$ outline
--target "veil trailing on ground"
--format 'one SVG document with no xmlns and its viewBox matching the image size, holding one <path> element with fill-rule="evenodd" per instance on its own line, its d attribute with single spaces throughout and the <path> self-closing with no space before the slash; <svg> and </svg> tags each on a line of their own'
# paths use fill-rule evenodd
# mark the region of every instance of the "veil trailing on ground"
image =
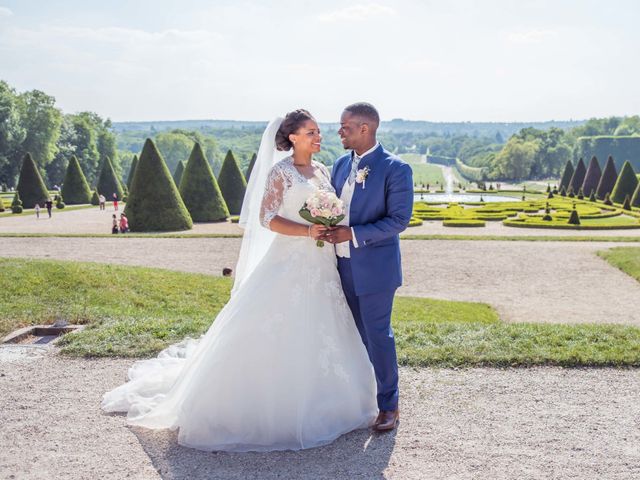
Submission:
<svg viewBox="0 0 640 480">
<path fill-rule="evenodd" d="M 280 160 L 290 155 L 289 151 L 277 151 L 275 143 L 275 136 L 283 120 L 281 116 L 269 122 L 263 134 L 256 160 L 247 187 L 242 206 L 239 223 L 240 227 L 244 229 L 244 233 L 237 265 L 234 285 L 232 291 L 232 296 L 260 262 L 268 250 L 275 237 L 275 233 L 262 226 L 260 222 L 260 212 L 268 175 L 272 167 Z"/>
</svg>

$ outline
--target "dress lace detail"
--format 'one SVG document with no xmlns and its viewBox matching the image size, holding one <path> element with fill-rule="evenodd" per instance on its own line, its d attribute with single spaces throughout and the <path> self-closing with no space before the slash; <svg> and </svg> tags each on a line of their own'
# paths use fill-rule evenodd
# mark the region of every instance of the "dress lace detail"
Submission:
<svg viewBox="0 0 640 480">
<path fill-rule="evenodd" d="M 312 191 L 318 188 L 325 190 L 334 191 L 330 179 L 328 168 L 319 162 L 313 161 L 313 164 L 320 173 L 311 178 L 306 177 L 300 173 L 293 163 L 293 157 L 287 157 L 274 165 L 269 173 L 266 184 L 260 214 L 260 222 L 265 228 L 269 228 L 269 224 L 273 218 L 281 213 L 281 207 L 287 193 L 294 184 L 308 184 L 312 186 Z M 301 202 L 298 208 L 303 207 Z"/>
</svg>

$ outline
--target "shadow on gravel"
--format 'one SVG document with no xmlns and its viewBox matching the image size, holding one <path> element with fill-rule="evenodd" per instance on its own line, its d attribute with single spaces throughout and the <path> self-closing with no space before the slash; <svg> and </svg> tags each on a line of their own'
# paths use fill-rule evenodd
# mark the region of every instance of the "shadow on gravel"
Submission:
<svg viewBox="0 0 640 480">
<path fill-rule="evenodd" d="M 177 432 L 155 431 L 138 428 L 131 428 L 162 479 L 167 480 L 187 479 L 191 480 L 208 479 L 332 479 L 368 479 L 383 478 L 383 471 L 387 468 L 395 443 L 395 431 L 384 434 L 373 434 L 368 430 L 360 430 L 344 435 L 328 446 L 299 451 L 234 453 L 220 452 L 204 452 L 183 447 L 177 444 Z"/>
</svg>

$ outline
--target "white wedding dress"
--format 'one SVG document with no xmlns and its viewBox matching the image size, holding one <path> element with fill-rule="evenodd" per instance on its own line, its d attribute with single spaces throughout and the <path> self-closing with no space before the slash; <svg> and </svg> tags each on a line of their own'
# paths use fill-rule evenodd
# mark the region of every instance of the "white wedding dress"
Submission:
<svg viewBox="0 0 640 480">
<path fill-rule="evenodd" d="M 162 352 L 157 358 L 136 362 L 129 371 L 130 381 L 105 394 L 101 407 L 108 412 L 127 412 L 127 423 L 156 429 L 179 429 L 178 442 L 183 445 L 203 450 L 246 451 L 294 450 L 325 445 L 348 431 L 369 426 L 377 414 L 375 376 L 342 291 L 333 246 L 317 247 L 312 238 L 276 235 L 269 248 L 255 268 L 234 292 L 206 334 L 198 340 L 187 340 Z M 275 164 L 269 173 L 264 192 L 260 218 L 265 225 L 277 214 L 300 223 L 304 222 L 298 212 L 307 198 L 319 188 L 333 190 L 325 167 L 315 163 L 320 172 L 311 179 L 304 178 L 288 157 Z"/>
</svg>

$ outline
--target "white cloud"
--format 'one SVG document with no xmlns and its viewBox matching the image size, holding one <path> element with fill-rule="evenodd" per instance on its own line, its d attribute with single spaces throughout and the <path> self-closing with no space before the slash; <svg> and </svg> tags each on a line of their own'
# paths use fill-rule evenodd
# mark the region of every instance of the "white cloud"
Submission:
<svg viewBox="0 0 640 480">
<path fill-rule="evenodd" d="M 12 16 L 13 14 L 13 13 L 9 8 L 5 7 L 0 7 L 0 18 Z"/>
<path fill-rule="evenodd" d="M 377 16 L 393 15 L 397 12 L 393 8 L 378 4 L 373 3 L 364 5 L 360 4 L 355 5 L 331 12 L 318 15 L 318 19 L 323 22 L 358 21 Z"/>
<path fill-rule="evenodd" d="M 507 36 L 508 40 L 514 43 L 539 43 L 557 36 L 557 32 L 550 30 L 532 29 L 532 30 L 509 32 Z"/>
</svg>

